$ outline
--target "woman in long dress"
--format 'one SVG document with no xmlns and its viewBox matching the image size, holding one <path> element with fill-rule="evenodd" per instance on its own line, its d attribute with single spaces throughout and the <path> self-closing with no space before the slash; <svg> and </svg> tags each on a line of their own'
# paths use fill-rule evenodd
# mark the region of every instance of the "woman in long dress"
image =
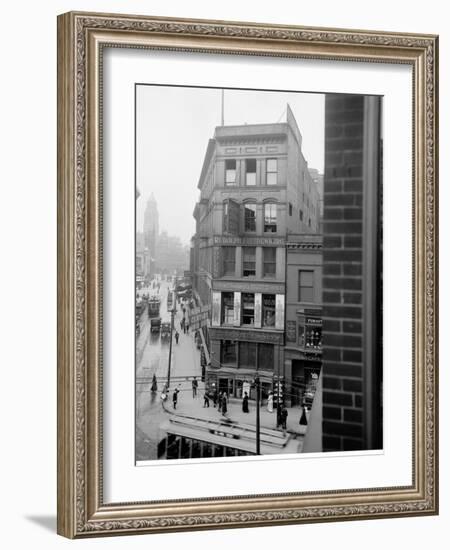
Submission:
<svg viewBox="0 0 450 550">
<path fill-rule="evenodd" d="M 222 405 L 221 409 L 223 417 L 224 416 L 226 416 L 227 412 L 227 394 L 224 392 L 223 391 L 222 398 Z"/>
<path fill-rule="evenodd" d="M 271 391 L 268 396 L 267 407 L 268 412 L 272 413 L 273 411 L 273 394 Z"/>
<path fill-rule="evenodd" d="M 245 391 L 242 403 L 242 411 L 245 413 L 249 413 L 248 395 Z"/>
</svg>

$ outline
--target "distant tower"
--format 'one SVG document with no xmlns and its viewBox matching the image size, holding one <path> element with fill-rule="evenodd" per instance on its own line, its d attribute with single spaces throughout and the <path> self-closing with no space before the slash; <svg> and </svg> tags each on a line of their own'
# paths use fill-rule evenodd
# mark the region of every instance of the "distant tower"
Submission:
<svg viewBox="0 0 450 550">
<path fill-rule="evenodd" d="M 150 275 L 153 274 L 153 270 L 156 253 L 156 248 L 159 232 L 159 217 L 156 199 L 155 199 L 153 192 L 147 202 L 144 215 L 144 245 L 148 252 L 148 257 L 146 263 L 146 275 Z"/>
</svg>

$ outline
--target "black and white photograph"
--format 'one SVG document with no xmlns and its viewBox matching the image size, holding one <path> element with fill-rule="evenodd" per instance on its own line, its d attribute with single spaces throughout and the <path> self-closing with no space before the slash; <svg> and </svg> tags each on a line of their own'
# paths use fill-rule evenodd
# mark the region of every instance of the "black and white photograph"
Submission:
<svg viewBox="0 0 450 550">
<path fill-rule="evenodd" d="M 135 462 L 147 466 L 159 460 L 198 459 L 229 459 L 245 456 L 383 450 L 383 433 L 382 150 L 382 96 L 203 87 L 140 83 L 135 85 L 135 194 Z"/>
</svg>

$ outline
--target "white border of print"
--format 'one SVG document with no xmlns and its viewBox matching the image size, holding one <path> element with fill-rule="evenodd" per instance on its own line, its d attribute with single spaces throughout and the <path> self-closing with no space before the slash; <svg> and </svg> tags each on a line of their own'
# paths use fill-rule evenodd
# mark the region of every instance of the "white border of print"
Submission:
<svg viewBox="0 0 450 550">
<path fill-rule="evenodd" d="M 410 485 L 412 472 L 412 201 L 412 68 L 404 65 L 272 58 L 253 56 L 169 52 L 104 48 L 104 83 L 104 351 L 103 384 L 104 421 L 103 427 L 104 461 L 104 503 L 148 501 L 150 489 L 151 500 L 159 500 L 400 486 Z M 267 89 L 375 94 L 383 95 L 384 175 L 384 443 L 383 452 L 344 453 L 292 455 L 275 459 L 266 457 L 224 459 L 155 462 L 159 467 L 137 468 L 134 462 L 134 259 L 135 205 L 134 172 L 134 86 L 136 82 Z"/>
</svg>

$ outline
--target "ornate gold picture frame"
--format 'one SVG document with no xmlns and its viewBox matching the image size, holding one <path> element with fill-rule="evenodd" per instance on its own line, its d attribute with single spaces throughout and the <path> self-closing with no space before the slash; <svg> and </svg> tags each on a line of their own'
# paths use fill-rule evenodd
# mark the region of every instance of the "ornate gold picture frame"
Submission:
<svg viewBox="0 0 450 550">
<path fill-rule="evenodd" d="M 438 66 L 438 37 L 430 35 L 297 27 L 262 24 L 71 12 L 58 17 L 58 533 L 69 538 L 201 529 L 214 529 L 438 514 L 438 355 L 437 334 L 438 312 L 437 294 L 438 214 L 437 168 Z M 324 60 L 339 62 L 402 64 L 412 69 L 412 223 L 413 287 L 412 367 L 412 483 L 404 486 L 274 493 L 265 492 L 263 480 L 258 495 L 154 500 L 150 487 L 147 501 L 108 502 L 104 500 L 103 395 L 103 276 L 103 131 L 102 122 L 103 56 L 106 48 L 140 49 L 145 51 L 194 52 L 201 54 L 263 56 L 274 60 L 291 59 Z"/>
</svg>

